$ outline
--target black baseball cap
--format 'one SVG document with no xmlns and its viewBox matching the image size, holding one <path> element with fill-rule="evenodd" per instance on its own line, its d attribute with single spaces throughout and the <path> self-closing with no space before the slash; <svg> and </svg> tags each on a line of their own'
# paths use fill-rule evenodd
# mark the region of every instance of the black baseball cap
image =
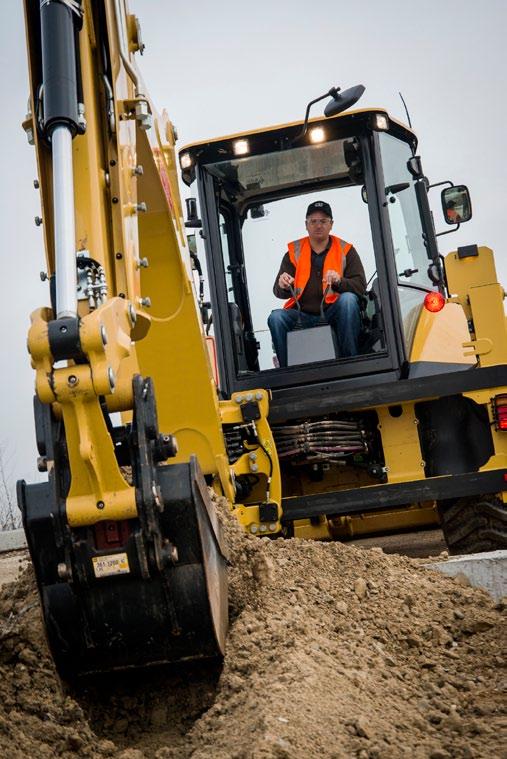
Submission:
<svg viewBox="0 0 507 759">
<path fill-rule="evenodd" d="M 306 217 L 307 217 L 316 212 L 320 212 L 332 219 L 333 219 L 331 208 L 329 204 L 323 201 L 315 201 L 309 205 L 306 213 Z"/>
</svg>

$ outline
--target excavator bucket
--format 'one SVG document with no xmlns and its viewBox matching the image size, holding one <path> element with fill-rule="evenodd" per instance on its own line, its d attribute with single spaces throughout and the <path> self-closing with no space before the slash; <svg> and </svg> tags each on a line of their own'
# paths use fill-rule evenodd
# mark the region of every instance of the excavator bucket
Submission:
<svg viewBox="0 0 507 759">
<path fill-rule="evenodd" d="M 56 468 L 51 468 L 48 482 L 31 485 L 18 483 L 18 498 L 22 510 L 25 530 L 40 592 L 49 643 L 59 673 L 64 680 L 72 680 L 95 673 L 223 655 L 228 619 L 226 557 L 217 517 L 197 461 L 193 456 L 188 463 L 155 466 L 149 455 L 158 436 L 151 382 L 136 376 L 134 383 L 136 405 L 130 440 L 135 459 L 132 470 L 137 496 L 138 518 L 70 528 L 65 519 L 65 501 L 60 492 L 61 482 Z M 55 449 L 49 454 L 59 456 Z"/>
</svg>

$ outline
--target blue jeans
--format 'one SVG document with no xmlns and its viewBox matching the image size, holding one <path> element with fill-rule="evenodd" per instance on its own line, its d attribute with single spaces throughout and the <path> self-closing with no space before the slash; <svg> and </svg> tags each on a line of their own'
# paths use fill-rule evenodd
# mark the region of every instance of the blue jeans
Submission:
<svg viewBox="0 0 507 759">
<path fill-rule="evenodd" d="M 325 310 L 324 315 L 326 322 L 332 326 L 338 338 L 339 352 L 340 357 L 356 356 L 358 352 L 358 340 L 361 327 L 359 300 L 355 293 L 345 292 Z M 287 367 L 287 333 L 296 327 L 298 320 L 298 311 L 295 307 L 290 309 L 277 309 L 272 311 L 268 319 L 268 324 L 271 334 L 273 343 L 280 367 Z M 304 329 L 319 325 L 320 316 L 301 312 L 301 321 Z"/>
</svg>

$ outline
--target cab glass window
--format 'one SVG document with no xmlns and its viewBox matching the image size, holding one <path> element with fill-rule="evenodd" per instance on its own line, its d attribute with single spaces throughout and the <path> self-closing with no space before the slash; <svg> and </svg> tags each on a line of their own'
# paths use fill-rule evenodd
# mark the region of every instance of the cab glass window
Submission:
<svg viewBox="0 0 507 759">
<path fill-rule="evenodd" d="M 242 234 L 246 277 L 248 282 L 253 329 L 260 347 L 259 361 L 261 369 L 269 369 L 276 365 L 271 344 L 271 337 L 267 324 L 267 318 L 273 309 L 283 308 L 284 301 L 273 295 L 273 285 L 289 242 L 307 236 L 305 225 L 306 210 L 312 201 L 322 200 L 330 204 L 335 222 L 330 233 L 350 243 L 356 248 L 364 267 L 367 281 L 374 276 L 376 269 L 367 206 L 361 201 L 360 186 L 349 186 L 316 192 L 306 195 L 282 199 L 263 205 L 264 216 L 248 213 L 243 225 Z"/>
<path fill-rule="evenodd" d="M 407 163 L 412 156 L 412 152 L 408 144 L 386 133 L 379 133 L 379 137 L 383 166 L 386 202 L 388 211 L 399 284 L 435 289 L 428 275 L 429 260 L 424 242 L 422 225 L 414 186 L 415 182 L 407 167 Z"/>
<path fill-rule="evenodd" d="M 206 165 L 206 172 L 213 177 L 216 196 L 219 200 L 222 213 L 219 219 L 224 274 L 226 279 L 228 305 L 234 338 L 235 363 L 238 372 L 275 369 L 277 365 L 267 319 L 273 309 L 282 309 L 285 301 L 273 295 L 273 287 L 289 242 L 308 236 L 305 226 L 306 212 L 310 203 L 320 199 L 331 206 L 334 222 L 331 233 L 354 246 L 364 267 L 366 279 L 370 284 L 370 297 L 358 297 L 361 313 L 361 334 L 358 357 L 386 351 L 381 319 L 376 262 L 372 239 L 368 205 L 361 192 L 364 181 L 361 164 L 360 143 L 358 137 L 347 137 L 309 146 L 295 147 L 274 153 L 227 158 Z"/>
</svg>

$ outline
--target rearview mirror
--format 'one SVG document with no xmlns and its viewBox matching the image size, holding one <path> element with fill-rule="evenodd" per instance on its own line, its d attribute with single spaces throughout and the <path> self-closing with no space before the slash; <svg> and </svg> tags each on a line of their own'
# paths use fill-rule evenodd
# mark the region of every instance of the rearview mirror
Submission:
<svg viewBox="0 0 507 759">
<path fill-rule="evenodd" d="M 452 225 L 460 224 L 471 219 L 472 215 L 471 200 L 467 186 L 462 185 L 445 188 L 441 193 L 441 199 L 443 212 L 446 223 Z"/>
<path fill-rule="evenodd" d="M 269 215 L 269 210 L 265 208 L 264 204 L 258 204 L 260 205 L 250 207 L 250 214 L 252 219 L 259 219 L 264 218 Z"/>
<path fill-rule="evenodd" d="M 365 87 L 362 85 L 357 85 L 339 93 L 338 89 L 326 106 L 324 112 L 325 116 L 328 117 L 341 113 L 349 108 L 357 102 L 365 91 Z"/>
</svg>

